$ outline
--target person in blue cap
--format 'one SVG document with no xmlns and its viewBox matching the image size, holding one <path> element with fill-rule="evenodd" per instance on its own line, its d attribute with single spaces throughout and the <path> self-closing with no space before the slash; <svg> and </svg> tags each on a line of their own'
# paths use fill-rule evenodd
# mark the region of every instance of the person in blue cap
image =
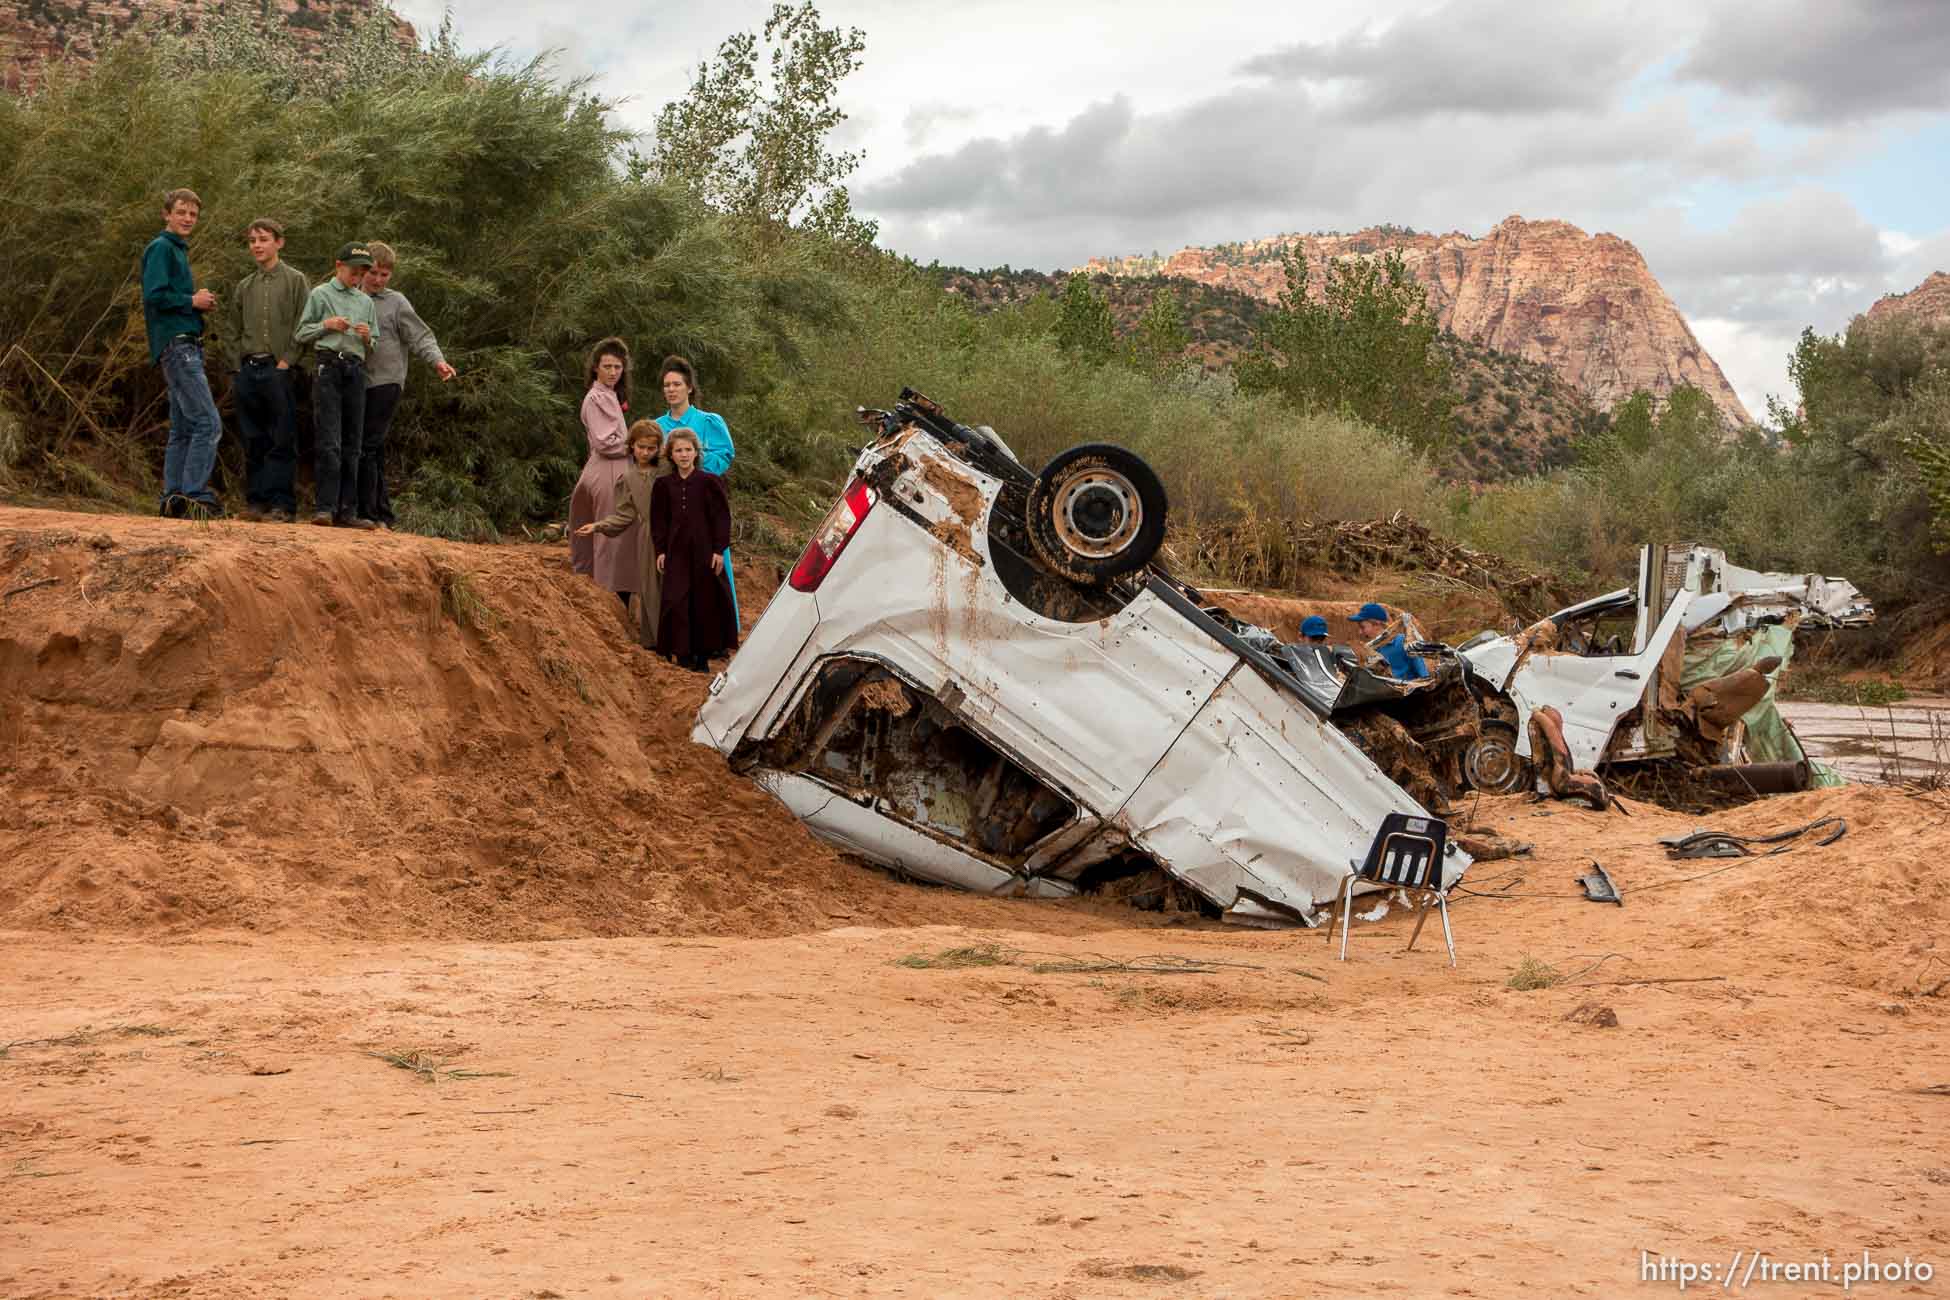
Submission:
<svg viewBox="0 0 1950 1300">
<path fill-rule="evenodd" d="M 1309 615 L 1300 624 L 1300 633 L 1303 641 L 1314 644 L 1325 644 L 1329 634 L 1329 625 L 1324 617 L 1317 615 Z"/>
<path fill-rule="evenodd" d="M 1370 602 L 1363 605 L 1349 620 L 1357 624 L 1362 635 L 1384 660 L 1395 678 L 1405 681 L 1421 679 L 1430 676 L 1424 661 L 1407 653 L 1405 638 L 1400 633 L 1384 641 L 1390 617 L 1385 607 L 1378 603 Z"/>
</svg>

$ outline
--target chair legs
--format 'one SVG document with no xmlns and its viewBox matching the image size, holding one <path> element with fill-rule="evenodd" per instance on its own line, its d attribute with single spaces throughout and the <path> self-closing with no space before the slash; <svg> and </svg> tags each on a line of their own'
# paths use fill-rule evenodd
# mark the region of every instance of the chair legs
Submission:
<svg viewBox="0 0 1950 1300">
<path fill-rule="evenodd" d="M 1422 900 L 1422 904 L 1418 911 L 1418 917 L 1407 946 L 1407 951 L 1412 951 L 1426 921 L 1431 907 L 1431 902 L 1429 897 L 1425 895 Z"/>
<path fill-rule="evenodd" d="M 1352 891 L 1357 877 L 1350 875 L 1346 880 L 1343 886 L 1341 904 L 1341 913 L 1342 931 L 1340 960 L 1347 960 L 1347 948 L 1351 918 L 1351 901 Z"/>
<path fill-rule="evenodd" d="M 1446 894 L 1442 892 L 1433 892 L 1425 897 L 1423 905 L 1419 911 L 1418 919 L 1408 944 L 1408 950 L 1412 951 L 1432 907 L 1440 912 L 1451 967 L 1457 966 L 1452 934 L 1446 903 Z"/>
<path fill-rule="evenodd" d="M 1424 898 L 1422 907 L 1418 911 L 1418 917 L 1407 946 L 1407 951 L 1412 951 L 1431 910 L 1439 910 L 1450 963 L 1453 968 L 1457 965 L 1452 930 L 1447 909 L 1445 892 L 1430 891 Z M 1341 960 L 1346 961 L 1351 915 L 1351 894 L 1357 877 L 1349 876 L 1343 887 L 1341 901 Z M 1330 914 L 1328 930 L 1331 942 L 1332 919 Z"/>
</svg>

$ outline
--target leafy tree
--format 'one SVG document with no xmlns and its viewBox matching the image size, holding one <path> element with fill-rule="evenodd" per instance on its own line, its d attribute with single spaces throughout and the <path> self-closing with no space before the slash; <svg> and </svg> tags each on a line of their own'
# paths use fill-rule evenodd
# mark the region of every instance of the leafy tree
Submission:
<svg viewBox="0 0 1950 1300">
<path fill-rule="evenodd" d="M 1128 345 L 1131 362 L 1138 368 L 1156 376 L 1163 376 L 1180 360 L 1192 340 L 1185 322 L 1185 314 L 1174 289 L 1165 285 L 1155 290 L 1147 308 L 1140 318 Z"/>
<path fill-rule="evenodd" d="M 1950 373 L 1950 331 L 1901 317 L 1875 323 L 1858 317 L 1843 334 L 1826 337 L 1805 329 L 1790 359 L 1789 371 L 1799 393 L 1795 407 L 1770 401 L 1770 414 L 1781 428 L 1793 472 L 1871 528 L 1859 529 L 1847 540 L 1888 589 L 1900 592 L 1940 591 L 1950 573 L 1929 551 L 1950 547 L 1950 409 L 1945 395 Z"/>
<path fill-rule="evenodd" d="M 713 62 L 700 65 L 689 90 L 659 111 L 651 154 L 636 167 L 688 186 L 713 207 L 758 225 L 798 224 L 846 243 L 871 246 L 878 235 L 877 225 L 854 215 L 844 182 L 861 164 L 863 153 L 831 150 L 829 137 L 848 117 L 834 103 L 840 83 L 862 65 L 865 37 L 860 28 L 825 28 L 811 0 L 796 7 L 776 2 L 761 32 L 739 32 L 722 41 Z M 766 71 L 760 73 L 762 46 Z"/>
<path fill-rule="evenodd" d="M 1091 364 L 1100 364 L 1109 360 L 1115 355 L 1117 344 L 1113 315 L 1106 297 L 1093 288 L 1086 274 L 1078 273 L 1070 275 L 1065 286 L 1055 327 L 1055 340 L 1061 350 Z"/>
<path fill-rule="evenodd" d="M 1358 257 L 1328 261 L 1318 301 L 1310 293 L 1310 275 L 1303 251 L 1291 247 L 1282 254 L 1287 283 L 1276 308 L 1266 314 L 1238 368 L 1240 384 L 1246 391 L 1279 393 L 1304 410 L 1342 410 L 1428 451 L 1448 442 L 1455 399 L 1446 353 L 1437 346 L 1438 328 L 1424 288 L 1409 273 L 1398 250 L 1377 259 Z"/>
<path fill-rule="evenodd" d="M 1915 386 L 1912 402 L 1898 419 L 1904 449 L 1917 466 L 1931 513 L 1931 531 L 1934 549 L 1941 554 L 1950 553 L 1950 367 L 1932 371 Z"/>
<path fill-rule="evenodd" d="M 1599 460 L 1612 453 L 1641 454 L 1650 449 L 1656 429 L 1655 400 L 1649 390 L 1639 389 L 1625 401 L 1612 408 L 1609 429 L 1598 434 L 1587 448 L 1588 459 Z"/>
</svg>

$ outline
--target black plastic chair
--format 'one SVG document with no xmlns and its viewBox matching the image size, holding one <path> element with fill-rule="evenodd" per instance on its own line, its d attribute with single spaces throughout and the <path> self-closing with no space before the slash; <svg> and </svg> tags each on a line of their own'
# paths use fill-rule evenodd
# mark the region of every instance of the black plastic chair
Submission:
<svg viewBox="0 0 1950 1300">
<path fill-rule="evenodd" d="M 1386 815 L 1362 864 L 1353 864 L 1341 890 L 1341 959 L 1346 961 L 1353 889 L 1359 880 L 1402 891 L 1422 899 L 1422 906 L 1407 948 L 1412 951 L 1432 906 L 1440 911 L 1451 966 L 1457 965 L 1446 901 L 1447 890 L 1442 883 L 1442 865 L 1446 852 L 1447 824 L 1440 818 L 1397 812 Z M 1330 914 L 1327 937 L 1331 943 L 1332 919 Z"/>
</svg>

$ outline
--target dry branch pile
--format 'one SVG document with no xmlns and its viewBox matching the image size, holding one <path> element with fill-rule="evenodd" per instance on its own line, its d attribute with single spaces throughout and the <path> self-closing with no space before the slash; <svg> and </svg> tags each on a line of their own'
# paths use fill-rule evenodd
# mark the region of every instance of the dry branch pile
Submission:
<svg viewBox="0 0 1950 1300">
<path fill-rule="evenodd" d="M 1530 623 L 1572 603 L 1572 596 L 1547 575 L 1530 571 L 1508 560 L 1443 539 L 1401 511 L 1385 519 L 1327 521 L 1265 520 L 1229 522 L 1198 530 L 1180 541 L 1181 553 L 1200 571 L 1221 574 L 1236 585 L 1261 590 L 1305 590 L 1307 574 L 1323 571 L 1354 579 L 1379 569 L 1428 572 L 1495 595 L 1521 622 Z"/>
</svg>

